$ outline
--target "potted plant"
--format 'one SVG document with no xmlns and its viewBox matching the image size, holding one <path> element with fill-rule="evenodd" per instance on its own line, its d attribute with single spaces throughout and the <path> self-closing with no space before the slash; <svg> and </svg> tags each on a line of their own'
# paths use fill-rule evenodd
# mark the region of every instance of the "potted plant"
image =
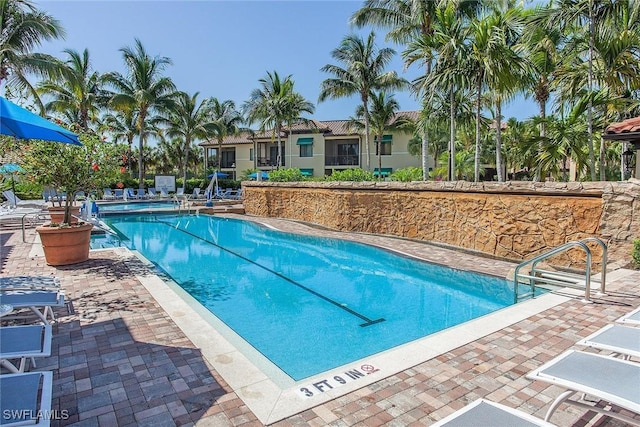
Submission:
<svg viewBox="0 0 640 427">
<path fill-rule="evenodd" d="M 99 189 L 116 177 L 119 164 L 119 148 L 114 144 L 104 141 L 92 131 L 80 131 L 78 136 L 83 145 L 79 146 L 45 141 L 29 141 L 28 145 L 23 145 L 22 163 L 25 170 L 37 183 L 49 186 L 67 195 L 63 200 L 56 202 L 62 205 L 63 211 L 61 218 L 52 216 L 52 221 L 36 228 L 41 238 L 46 260 L 49 265 L 64 265 L 78 263 L 88 259 L 92 224 L 77 220 L 77 214 L 73 215 L 74 201 L 78 192 L 82 191 L 86 194 Z"/>
</svg>

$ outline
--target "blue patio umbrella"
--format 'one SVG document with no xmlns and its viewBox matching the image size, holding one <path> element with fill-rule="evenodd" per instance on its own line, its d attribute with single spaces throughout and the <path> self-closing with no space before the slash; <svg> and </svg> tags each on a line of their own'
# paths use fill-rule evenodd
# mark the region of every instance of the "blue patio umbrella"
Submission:
<svg viewBox="0 0 640 427">
<path fill-rule="evenodd" d="M 264 180 L 269 179 L 269 175 L 266 172 L 262 171 L 261 174 L 261 179 Z M 259 173 L 255 172 L 251 174 L 250 173 L 249 178 L 256 179 L 257 179 Z"/>
<path fill-rule="evenodd" d="M 218 171 L 215 171 L 217 172 L 208 175 L 209 180 L 210 179 L 214 177 L 215 174 L 218 178 L 226 178 L 230 175 L 229 174 Z"/>
<path fill-rule="evenodd" d="M 78 139 L 76 134 L 41 117 L 9 101 L 0 96 L 0 134 L 11 136 L 20 139 L 36 139 L 66 143 L 76 145 L 82 145 Z"/>
<path fill-rule="evenodd" d="M 14 174 L 24 172 L 24 169 L 17 164 L 13 163 L 7 163 L 1 166 L 0 167 L 0 174 L 6 175 L 10 175 L 11 177 L 12 190 L 15 195 L 15 189 Z"/>
</svg>

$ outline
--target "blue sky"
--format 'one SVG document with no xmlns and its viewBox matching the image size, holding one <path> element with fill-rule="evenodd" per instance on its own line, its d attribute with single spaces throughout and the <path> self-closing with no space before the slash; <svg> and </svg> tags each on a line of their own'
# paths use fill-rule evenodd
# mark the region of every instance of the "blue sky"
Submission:
<svg viewBox="0 0 640 427">
<path fill-rule="evenodd" d="M 321 82 L 330 76 L 319 69 L 325 65 L 334 62 L 330 52 L 337 47 L 344 36 L 353 32 L 366 35 L 368 31 L 352 28 L 348 22 L 350 16 L 362 5 L 362 1 L 231 1 L 170 1 L 166 0 L 110 1 L 81 0 L 77 1 L 46 0 L 35 3 L 39 8 L 48 12 L 61 22 L 68 34 L 65 40 L 44 43 L 38 50 L 63 58 L 62 50 L 67 48 L 81 51 L 88 47 L 94 68 L 100 72 L 125 71 L 120 48 L 133 45 L 136 38 L 140 39 L 149 54 L 169 57 L 173 62 L 164 73 L 173 79 L 178 89 L 191 94 L 200 92 L 199 100 L 212 96 L 221 100 L 232 99 L 239 107 L 259 85 L 258 80 L 266 75 L 266 71 L 277 71 L 281 77 L 292 75 L 298 92 L 317 106 L 313 118 L 321 120 L 346 119 L 353 115 L 358 102 L 357 98 L 317 102 Z M 522 120 L 536 114 L 533 102 L 519 100 L 504 108 L 505 117 L 516 117 Z M 405 70 L 398 54 L 389 68 L 410 80 L 418 76 L 421 70 L 416 67 Z M 419 104 L 409 92 L 395 94 L 402 110 L 418 110 Z M 376 30 L 378 47 L 389 46 L 400 52 L 403 48 L 386 44 L 383 30 Z"/>
</svg>

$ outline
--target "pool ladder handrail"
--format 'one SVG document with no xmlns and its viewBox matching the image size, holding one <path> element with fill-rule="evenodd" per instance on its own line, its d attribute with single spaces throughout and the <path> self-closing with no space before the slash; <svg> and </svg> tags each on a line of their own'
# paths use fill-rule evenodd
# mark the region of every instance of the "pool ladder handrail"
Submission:
<svg viewBox="0 0 640 427">
<path fill-rule="evenodd" d="M 577 241 L 568 242 L 553 249 L 530 259 L 522 262 L 517 266 L 514 272 L 514 296 L 516 304 L 523 296 L 518 294 L 518 285 L 522 279 L 529 282 L 530 290 L 525 296 L 535 296 L 535 283 L 542 283 L 567 287 L 583 288 L 577 285 L 582 282 L 582 275 L 575 274 L 559 271 L 550 271 L 536 268 L 540 262 L 553 256 L 576 247 L 582 248 L 586 253 L 584 280 L 585 297 L 585 301 L 591 301 L 591 270 L 592 258 L 591 249 L 585 244 L 588 242 L 595 242 L 602 247 L 602 265 L 600 283 L 600 293 L 605 295 L 607 255 L 608 249 L 606 244 L 600 239 L 596 237 L 590 237 Z M 520 270 L 527 265 L 531 266 L 528 274 L 521 274 Z"/>
</svg>

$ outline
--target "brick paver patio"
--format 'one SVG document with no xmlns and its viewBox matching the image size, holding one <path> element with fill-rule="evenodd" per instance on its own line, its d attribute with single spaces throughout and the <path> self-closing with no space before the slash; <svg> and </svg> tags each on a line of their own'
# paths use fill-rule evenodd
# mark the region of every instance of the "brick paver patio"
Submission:
<svg viewBox="0 0 640 427">
<path fill-rule="evenodd" d="M 0 275 L 57 275 L 73 307 L 73 314 L 60 308 L 54 328 L 52 356 L 39 362 L 36 370 L 52 370 L 54 374 L 53 408 L 66 418 L 52 421 L 52 425 L 97 426 L 162 426 L 185 425 L 228 426 L 255 426 L 262 425 L 134 276 L 149 272 L 142 262 L 123 256 L 116 250 L 92 251 L 90 261 L 77 265 L 55 268 L 46 265 L 43 258 L 29 256 L 32 244 L 22 242 L 20 230 L 2 228 L 0 232 Z M 543 418 L 550 402 L 561 392 L 560 388 L 530 381 L 524 375 L 572 346 L 575 342 L 640 305 L 640 274 L 639 270 L 608 283 L 608 295 L 588 304 L 577 298 L 407 370 L 274 424 L 280 426 L 426 426 L 482 396 Z M 563 426 L 624 426 L 622 422 L 563 404 L 551 421 Z M 27 229 L 27 242 L 34 242 L 35 230 Z"/>
</svg>

